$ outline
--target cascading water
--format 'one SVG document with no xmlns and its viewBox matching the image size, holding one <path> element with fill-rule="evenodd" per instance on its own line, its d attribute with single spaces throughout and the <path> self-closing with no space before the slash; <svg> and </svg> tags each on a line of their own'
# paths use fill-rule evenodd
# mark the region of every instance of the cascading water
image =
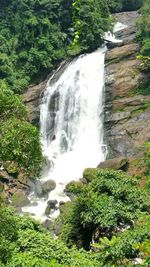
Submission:
<svg viewBox="0 0 150 267">
<path fill-rule="evenodd" d="M 90 54 L 82 56 L 72 62 L 62 75 L 60 79 L 53 85 L 48 85 L 43 98 L 43 102 L 41 106 L 41 130 L 44 153 L 53 164 L 54 167 L 50 171 L 46 179 L 50 178 L 55 180 L 58 184 L 66 184 L 70 181 L 79 179 L 80 178 L 85 167 L 93 167 L 105 158 L 105 151 L 103 141 L 103 101 L 104 79 L 104 66 L 105 48 Z"/>
<path fill-rule="evenodd" d="M 73 180 L 77 180 L 82 176 L 83 170 L 87 167 L 96 167 L 99 162 L 105 160 L 106 154 L 106 147 L 103 138 L 103 111 L 105 78 L 104 69 L 105 54 L 106 48 L 104 47 L 93 53 L 81 56 L 77 59 L 72 61 L 58 80 L 57 82 L 53 83 L 49 81 L 43 97 L 40 109 L 40 118 L 43 150 L 43 154 L 48 158 L 51 164 L 51 167 L 49 171 L 43 175 L 42 181 L 46 181 L 50 179 L 55 180 L 56 184 L 56 189 L 50 192 L 49 196 L 49 200 L 65 201 L 70 200 L 63 191 L 65 188 L 66 184 Z M 37 199 L 37 205 L 24 208 L 24 210 L 39 218 L 45 217 L 44 216 L 45 209 L 48 201 L 44 199 Z M 51 218 L 58 215 L 58 210 L 51 214 Z"/>
</svg>

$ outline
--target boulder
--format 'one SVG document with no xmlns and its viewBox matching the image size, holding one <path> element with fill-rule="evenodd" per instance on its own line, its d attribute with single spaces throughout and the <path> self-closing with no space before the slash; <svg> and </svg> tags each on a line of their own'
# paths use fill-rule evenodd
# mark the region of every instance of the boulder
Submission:
<svg viewBox="0 0 150 267">
<path fill-rule="evenodd" d="M 56 188 L 56 184 L 54 180 L 49 180 L 45 182 L 41 185 L 43 193 L 45 194 L 50 192 Z"/>
<path fill-rule="evenodd" d="M 128 169 L 129 162 L 128 159 L 120 157 L 118 158 L 116 158 L 110 159 L 100 163 L 97 167 L 97 168 L 104 169 L 122 170 L 125 171 Z"/>
<path fill-rule="evenodd" d="M 56 206 L 58 202 L 57 200 L 50 200 L 47 202 L 47 206 L 45 210 L 45 214 L 48 215 L 50 214 L 52 210 L 56 210 L 58 208 Z"/>
<path fill-rule="evenodd" d="M 12 203 L 13 206 L 18 207 L 22 207 L 27 205 L 31 203 L 30 202 L 28 198 L 23 191 L 19 190 L 17 191 L 13 194 L 13 195 L 11 199 Z"/>
</svg>

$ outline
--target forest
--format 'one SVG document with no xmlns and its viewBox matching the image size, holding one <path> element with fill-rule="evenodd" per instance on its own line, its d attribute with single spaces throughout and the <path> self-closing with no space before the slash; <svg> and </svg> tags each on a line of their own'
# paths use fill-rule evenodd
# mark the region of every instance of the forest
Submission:
<svg viewBox="0 0 150 267">
<path fill-rule="evenodd" d="M 34 0 L 0 0 L 0 7 L 0 126 L 0 166 L 8 165 L 11 173 L 22 173 L 33 180 L 40 177 L 40 173 L 45 163 L 40 142 L 40 130 L 29 122 L 26 108 L 21 96 L 31 84 L 37 84 L 46 78 L 51 71 L 56 69 L 64 59 L 72 59 L 79 55 L 94 51 L 104 43 L 104 34 L 108 31 L 112 31 L 115 21 L 113 13 L 139 10 L 140 15 L 137 21 L 136 30 L 136 42 L 140 47 L 137 57 L 141 62 L 141 71 L 146 74 L 150 72 L 150 0 Z M 20 216 L 11 205 L 7 202 L 3 193 L 3 180 L 0 173 L 0 267 L 60 267 L 79 267 L 117 267 L 150 266 L 150 143 L 146 143 L 144 155 L 140 160 L 145 168 L 145 182 L 142 187 L 140 174 L 135 177 L 128 176 L 126 172 L 109 170 L 93 169 L 85 169 L 83 176 L 87 182 L 86 186 L 78 182 L 68 184 L 67 191 L 74 195 L 74 199 L 61 207 L 60 216 L 56 219 L 54 229 L 58 224 L 61 229 L 59 238 L 55 239 L 52 231 L 48 231 L 37 221 L 27 215 Z M 150 92 L 150 82 L 146 78 L 139 89 L 141 94 L 148 96 Z M 135 258 L 142 259 L 142 263 L 134 263 Z"/>
</svg>

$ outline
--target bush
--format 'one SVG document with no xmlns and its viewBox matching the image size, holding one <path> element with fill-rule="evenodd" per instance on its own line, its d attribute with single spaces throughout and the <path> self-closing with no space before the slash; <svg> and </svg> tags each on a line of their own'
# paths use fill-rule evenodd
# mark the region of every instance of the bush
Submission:
<svg viewBox="0 0 150 267">
<path fill-rule="evenodd" d="M 138 216 L 139 212 L 150 212 L 150 198 L 146 192 L 141 189 L 138 189 L 136 180 L 132 179 L 125 174 L 121 172 L 105 170 L 96 169 L 96 176 L 81 193 L 73 203 L 73 205 L 68 213 L 68 219 L 65 213 L 66 219 L 65 217 L 64 224 L 65 234 L 64 239 L 70 244 L 71 242 L 88 249 L 92 240 L 97 240 L 101 237 L 106 236 L 109 238 L 117 231 L 126 225 L 132 225 L 133 220 L 135 220 Z M 93 177 L 93 170 L 91 174 Z"/>
<path fill-rule="evenodd" d="M 0 120 L 2 121 L 8 119 L 12 116 L 14 116 L 20 119 L 23 118 L 27 118 L 26 109 L 20 96 L 16 95 L 9 89 L 7 84 L 1 80 L 0 83 Z"/>
</svg>

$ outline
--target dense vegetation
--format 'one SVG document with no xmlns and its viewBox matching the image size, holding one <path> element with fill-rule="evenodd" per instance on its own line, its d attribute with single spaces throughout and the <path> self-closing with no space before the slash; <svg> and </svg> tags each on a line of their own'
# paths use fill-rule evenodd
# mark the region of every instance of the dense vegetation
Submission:
<svg viewBox="0 0 150 267">
<path fill-rule="evenodd" d="M 75 198 L 72 203 L 68 203 L 62 207 L 61 215 L 58 220 L 62 231 L 60 235 L 61 240 L 56 240 L 34 220 L 28 217 L 21 217 L 3 204 L 0 204 L 0 267 L 35 267 L 68 267 L 133 267 L 136 258 L 141 259 L 143 263 L 135 266 L 150 266 L 150 199 L 149 195 L 150 185 L 149 179 L 150 167 L 150 152 L 148 143 L 148 150 L 145 156 L 145 162 L 148 168 L 147 173 L 147 182 L 145 188 L 140 188 L 138 180 L 132 178 L 121 172 L 93 170 L 86 170 L 84 174 L 88 182 L 87 186 L 80 183 L 72 183 L 67 187 L 68 192 L 73 193 Z M 96 50 L 102 43 L 104 32 L 112 29 L 113 19 L 109 13 L 130 10 L 134 10 L 140 7 L 143 1 L 139 0 L 41 0 L 0 0 L 0 7 L 0 119 L 0 164 L 10 164 L 10 168 L 15 168 L 15 172 L 22 172 L 31 177 L 39 176 L 43 160 L 38 129 L 33 126 L 28 122 L 26 110 L 20 94 L 30 84 L 42 79 L 65 58 L 76 55 L 83 52 Z M 140 57 L 143 61 L 142 71 L 149 71 L 150 67 L 150 5 L 149 0 L 145 0 L 138 23 L 137 39 L 140 44 Z M 147 80 L 141 86 L 142 93 L 150 86 Z M 86 253 L 84 249 L 92 250 Z"/>
<path fill-rule="evenodd" d="M 80 266 L 85 267 L 134 267 L 137 257 L 143 262 L 139 266 L 149 266 L 150 262 L 150 193 L 148 188 L 140 189 L 138 181 L 128 176 L 121 171 L 102 171 L 98 169 L 88 169 L 83 173 L 88 182 L 87 186 L 77 183 L 74 191 L 72 184 L 69 190 L 76 196 L 73 202 L 64 204 L 61 209 L 61 216 L 57 219 L 61 225 L 61 240 L 54 240 L 51 234 L 46 230 L 37 222 L 26 216 L 21 217 L 15 214 L 14 211 L 1 204 L 0 209 L 0 266 L 15 267 L 35 267 L 43 267 L 47 266 L 52 267 L 76 267 Z M 87 250 L 92 249 L 89 253 L 81 248 L 83 247 Z M 78 186 L 81 190 L 76 190 Z"/>
<path fill-rule="evenodd" d="M 114 12 L 127 11 L 131 11 L 136 10 L 141 7 L 141 6 L 143 2 L 143 0 L 116 0 L 110 1 L 112 0 L 107 0 L 108 5 L 111 11 Z"/>
<path fill-rule="evenodd" d="M 141 51 L 141 55 L 139 58 L 143 60 L 143 62 L 142 69 L 145 71 L 149 71 L 150 69 L 150 5 L 149 0 L 145 0 L 144 4 L 141 10 L 141 15 L 138 21 L 137 26 L 138 29 L 137 34 L 137 39 L 140 44 L 141 48 L 140 53 Z"/>
</svg>

